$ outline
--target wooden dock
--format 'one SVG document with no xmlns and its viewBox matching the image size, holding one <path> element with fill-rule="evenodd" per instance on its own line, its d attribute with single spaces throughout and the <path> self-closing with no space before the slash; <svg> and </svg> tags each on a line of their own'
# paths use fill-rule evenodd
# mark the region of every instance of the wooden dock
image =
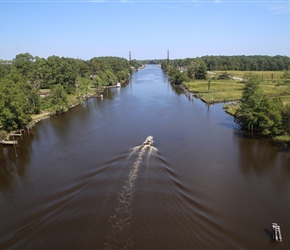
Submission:
<svg viewBox="0 0 290 250">
<path fill-rule="evenodd" d="M 278 242 L 282 242 L 282 238 L 280 226 L 276 223 L 272 223 L 273 239 Z"/>
<path fill-rule="evenodd" d="M 11 137 L 21 137 L 23 135 L 20 133 L 13 133 L 8 135 Z"/>
<path fill-rule="evenodd" d="M 0 144 L 5 145 L 17 145 L 18 142 L 16 141 L 10 141 L 2 140 L 1 142 L 0 140 Z"/>
</svg>

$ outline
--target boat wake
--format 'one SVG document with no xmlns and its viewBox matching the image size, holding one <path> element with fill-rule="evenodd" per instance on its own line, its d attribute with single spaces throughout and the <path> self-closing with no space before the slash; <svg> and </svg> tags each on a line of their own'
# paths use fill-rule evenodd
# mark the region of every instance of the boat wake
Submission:
<svg viewBox="0 0 290 250">
<path fill-rule="evenodd" d="M 127 231 L 133 221 L 132 218 L 132 207 L 131 205 L 133 201 L 135 189 L 135 186 L 138 175 L 139 170 L 142 165 L 146 165 L 146 174 L 149 169 L 151 156 L 158 151 L 157 148 L 153 147 L 153 136 L 148 136 L 142 145 L 132 148 L 130 153 L 126 161 L 125 167 L 129 167 L 129 173 L 127 178 L 123 186 L 121 191 L 118 196 L 118 206 L 115 211 L 114 215 L 110 217 L 111 228 L 110 237 L 110 241 L 105 244 L 106 248 L 111 249 L 115 248 L 122 249 L 133 248 L 133 242 L 130 236 Z"/>
</svg>

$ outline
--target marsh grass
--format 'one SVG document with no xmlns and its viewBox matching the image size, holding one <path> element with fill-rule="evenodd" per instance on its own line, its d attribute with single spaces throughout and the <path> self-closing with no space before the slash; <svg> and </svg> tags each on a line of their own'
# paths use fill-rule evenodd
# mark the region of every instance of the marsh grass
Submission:
<svg viewBox="0 0 290 250">
<path fill-rule="evenodd" d="M 208 88 L 208 80 L 200 80 L 191 82 L 184 84 L 186 88 L 190 91 L 194 93 L 203 100 L 208 103 L 221 102 L 225 102 L 229 101 L 238 100 L 241 98 L 244 85 L 243 83 L 240 83 L 233 80 L 211 80 L 210 85 L 210 91 Z"/>
<path fill-rule="evenodd" d="M 228 104 L 224 104 L 223 107 L 226 111 L 228 113 L 232 115 L 232 116 L 236 116 L 235 115 L 239 107 L 239 105 L 235 103 L 226 103 Z"/>
<path fill-rule="evenodd" d="M 237 101 L 241 99 L 244 86 L 244 83 L 239 80 L 235 80 L 231 79 L 227 80 L 217 80 L 217 74 L 224 73 L 225 71 L 219 71 L 215 71 L 216 74 L 210 74 L 210 91 L 208 88 L 209 80 L 197 80 L 185 83 L 183 84 L 189 91 L 193 93 L 204 101 L 208 103 L 223 102 L 233 101 Z M 282 71 L 267 71 L 263 72 L 259 71 L 226 71 L 228 74 L 235 77 L 244 78 L 247 74 L 263 75 L 263 80 L 260 85 L 265 94 L 271 98 L 280 97 L 284 103 L 290 103 L 290 84 L 285 84 L 281 78 L 284 72 Z M 273 79 L 278 78 L 279 82 L 272 81 L 272 73 L 273 75 Z"/>
<path fill-rule="evenodd" d="M 280 81 L 281 79 L 282 74 L 283 76 L 284 71 L 239 71 L 230 70 L 226 71 L 214 71 L 214 73 L 219 74 L 226 72 L 231 76 L 233 76 L 241 78 L 245 78 L 246 75 L 257 75 L 262 77 L 260 78 L 267 82 L 268 81 L 272 82 L 272 74 L 273 76 L 273 81 Z"/>
</svg>

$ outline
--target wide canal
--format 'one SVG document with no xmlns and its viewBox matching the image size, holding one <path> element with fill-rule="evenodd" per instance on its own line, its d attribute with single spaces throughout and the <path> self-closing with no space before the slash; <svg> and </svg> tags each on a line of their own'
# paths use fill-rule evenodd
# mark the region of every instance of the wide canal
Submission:
<svg viewBox="0 0 290 250">
<path fill-rule="evenodd" d="M 92 98 L 65 114 L 52 117 L 40 122 L 20 140 L 17 148 L 0 146 L 0 249 L 273 249 L 290 249 L 290 154 L 288 149 L 274 144 L 270 140 L 248 137 L 239 132 L 232 117 L 224 112 L 221 104 L 208 106 L 197 99 L 190 100 L 185 94 L 170 85 L 166 76 L 157 65 L 148 65 L 143 69 L 134 73 L 126 86 L 105 91 L 103 99 Z M 271 222 L 277 222 L 281 227 L 283 242 L 278 244 L 271 239 Z M 154 137 L 154 146 L 142 144 L 149 134 Z"/>
</svg>

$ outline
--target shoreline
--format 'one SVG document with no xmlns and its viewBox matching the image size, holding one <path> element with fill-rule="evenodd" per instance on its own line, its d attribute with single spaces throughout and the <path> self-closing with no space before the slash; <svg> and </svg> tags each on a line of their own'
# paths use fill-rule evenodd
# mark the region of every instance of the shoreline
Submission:
<svg viewBox="0 0 290 250">
<path fill-rule="evenodd" d="M 190 91 L 183 85 L 178 85 L 172 84 L 176 87 L 182 90 L 188 98 L 192 98 L 187 96 L 191 93 L 192 97 L 200 99 L 203 102 L 208 105 L 212 105 L 220 103 L 223 103 L 224 105 L 227 103 L 233 102 L 237 102 L 240 100 L 230 100 L 218 101 L 208 102 L 201 97 Z M 290 146 L 290 136 L 284 135 L 280 135 L 282 136 L 277 136 L 270 138 L 274 143 L 287 144 L 285 145 Z M 228 114 L 232 116 L 233 118 L 235 117 L 234 113 L 230 112 L 226 107 L 223 107 L 224 111 Z M 257 136 L 260 138 L 266 138 L 258 134 L 255 134 L 255 136 Z M 241 130 L 239 131 L 247 133 L 247 131 L 243 130 Z"/>
<path fill-rule="evenodd" d="M 103 86 L 100 88 L 96 88 L 94 91 L 94 92 L 89 93 L 82 98 L 81 100 L 77 102 L 67 106 L 67 110 L 64 111 L 60 113 L 56 114 L 46 111 L 47 112 L 43 111 L 43 114 L 32 115 L 32 119 L 31 124 L 26 127 L 32 127 L 37 123 L 52 116 L 56 115 L 60 115 L 66 113 L 70 110 L 78 106 L 83 102 L 91 98 L 103 98 L 103 95 L 104 89 L 115 88 L 117 87 L 115 86 Z"/>
<path fill-rule="evenodd" d="M 18 141 L 14 138 L 15 136 L 20 137 L 24 135 L 25 131 L 28 131 L 32 129 L 36 124 L 37 123 L 41 121 L 49 118 L 55 115 L 59 115 L 64 114 L 68 112 L 72 109 L 78 106 L 83 102 L 91 98 L 103 98 L 103 95 L 104 89 L 116 88 L 116 86 L 112 85 L 114 86 L 103 86 L 99 88 L 96 88 L 91 92 L 82 97 L 80 101 L 68 105 L 66 110 L 62 112 L 57 114 L 47 111 L 43 111 L 42 110 L 40 114 L 35 114 L 31 115 L 32 120 L 31 121 L 25 128 L 21 129 L 13 130 L 9 132 L 4 130 L 0 130 L 6 132 L 7 134 L 6 138 L 2 140 L 0 140 L 0 145 L 5 146 L 10 145 L 14 145 L 14 146 L 18 144 Z M 13 140 L 10 139 L 13 137 Z"/>
</svg>

